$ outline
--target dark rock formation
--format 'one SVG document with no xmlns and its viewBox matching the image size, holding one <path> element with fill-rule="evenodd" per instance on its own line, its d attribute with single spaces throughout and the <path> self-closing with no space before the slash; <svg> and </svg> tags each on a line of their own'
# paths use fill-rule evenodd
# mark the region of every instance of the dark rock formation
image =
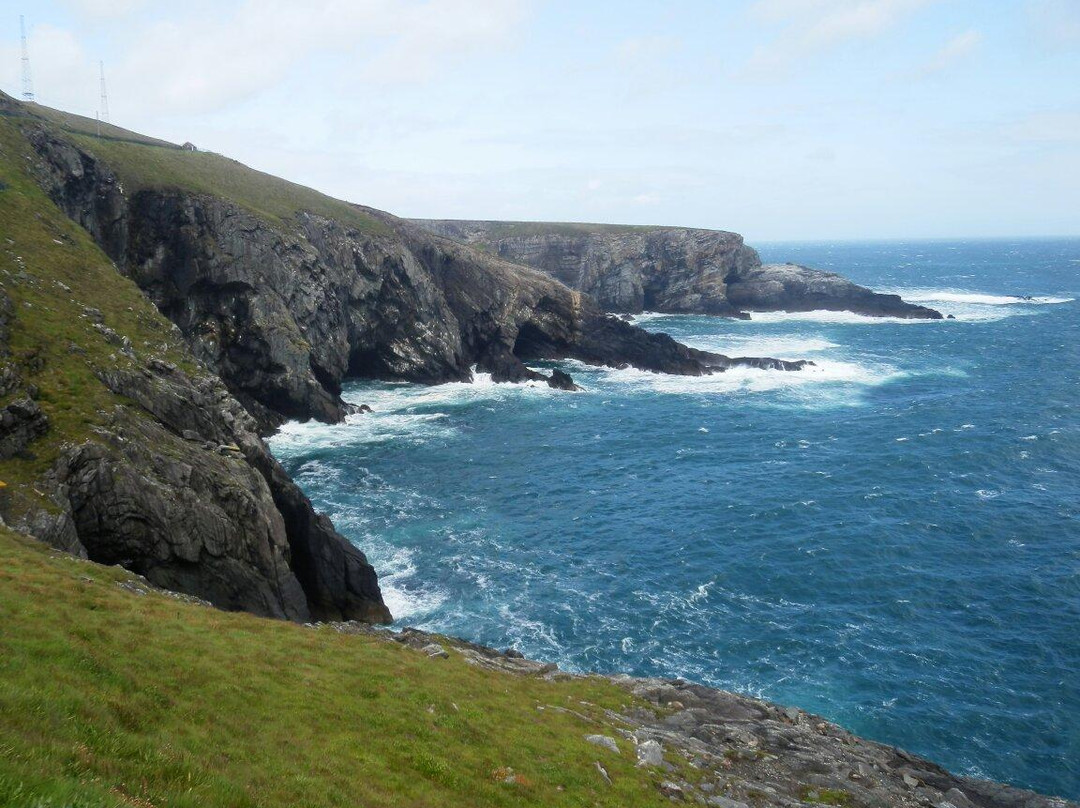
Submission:
<svg viewBox="0 0 1080 808">
<path fill-rule="evenodd" d="M 762 265 L 756 252 L 744 244 L 741 236 L 730 232 L 682 228 L 439 220 L 411 220 L 414 225 L 497 254 L 506 259 L 532 266 L 595 298 L 604 311 L 637 313 L 645 310 L 672 313 L 700 313 L 747 318 L 746 311 L 805 311 L 819 309 L 847 311 L 870 316 L 941 319 L 939 312 L 903 302 L 898 296 L 878 294 L 834 274 L 792 265 Z"/>
<path fill-rule="evenodd" d="M 72 530 L 85 555 L 100 563 L 119 564 L 142 575 L 157 586 L 202 597 L 219 607 L 296 620 L 343 618 L 387 623 L 391 618 L 383 604 L 375 573 L 361 552 L 336 533 L 327 518 L 318 514 L 257 437 L 253 419 L 214 377 L 193 378 L 166 363 L 152 361 L 139 371 L 114 370 L 100 373 L 104 385 L 140 408 L 118 407 L 98 429 L 98 438 L 66 450 L 49 476 L 67 518 L 49 523 L 58 536 L 42 535 L 42 526 L 27 525 L 31 531 L 59 546 Z"/>
<path fill-rule="evenodd" d="M 573 382 L 572 376 L 560 370 L 556 369 L 548 380 L 548 385 L 553 388 L 568 391 L 579 391 L 581 388 Z"/>
<path fill-rule="evenodd" d="M 48 419 L 37 403 L 27 397 L 11 402 L 0 410 L 0 460 L 23 454 L 34 440 L 46 433 L 49 427 Z"/>
<path fill-rule="evenodd" d="M 377 210 L 363 209 L 384 227 L 362 231 L 325 217 L 303 212 L 291 224 L 272 223 L 222 199 L 174 190 L 142 189 L 126 197 L 111 171 L 87 151 L 74 147 L 55 132 L 38 126 L 28 136 L 42 161 L 37 173 L 54 202 L 92 233 L 102 247 L 182 331 L 196 356 L 214 370 L 268 432 L 287 418 L 340 420 L 347 411 L 339 396 L 345 377 L 385 378 L 431 383 L 471 379 L 473 366 L 506 383 L 549 378 L 524 366 L 523 360 L 574 358 L 607 365 L 629 364 L 658 372 L 701 374 L 723 365 L 726 359 L 706 361 L 667 338 L 622 324 L 615 328 L 590 299 L 541 273 L 441 238 Z M 725 248 L 742 262 L 746 250 L 733 242 Z"/>
<path fill-rule="evenodd" d="M 792 264 L 759 265 L 741 269 L 727 277 L 728 297 L 732 304 L 740 308 L 758 311 L 811 311 L 815 310 L 848 311 L 871 316 L 887 316 L 904 318 L 941 319 L 942 315 L 935 310 L 905 302 L 897 295 L 881 294 L 853 283 L 839 275 Z"/>
</svg>

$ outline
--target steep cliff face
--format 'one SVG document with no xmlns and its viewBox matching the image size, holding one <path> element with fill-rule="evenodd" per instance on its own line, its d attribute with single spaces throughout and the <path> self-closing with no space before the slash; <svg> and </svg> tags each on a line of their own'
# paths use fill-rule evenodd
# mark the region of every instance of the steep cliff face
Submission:
<svg viewBox="0 0 1080 808">
<path fill-rule="evenodd" d="M 469 379 L 475 366 L 502 381 L 548 378 L 525 366 L 523 360 L 565 358 L 684 374 L 705 374 L 743 363 L 796 371 L 804 363 L 727 357 L 695 351 L 607 316 L 588 298 L 544 274 L 423 231 L 387 214 L 341 203 L 212 155 L 192 154 L 117 129 L 109 140 L 92 137 L 80 119 L 43 113 L 0 96 L 0 203 L 5 211 L 8 297 L 0 295 L 1 354 L 11 356 L 0 372 L 0 471 L 17 482 L 0 502 L 3 517 L 61 548 L 138 571 L 156 584 L 203 597 L 220 606 L 286 618 L 389 620 L 368 561 L 319 515 L 267 451 L 259 436 L 290 417 L 339 421 L 349 410 L 339 396 L 343 379 L 352 376 L 434 382 Z M 572 389 L 570 377 L 556 372 L 548 383 Z"/>
<path fill-rule="evenodd" d="M 732 232 L 666 227 L 640 227 L 607 225 L 446 220 L 411 220 L 416 226 L 536 268 L 595 298 L 604 311 L 638 313 L 645 310 L 673 313 L 699 313 L 746 318 L 746 311 L 779 311 L 838 310 L 873 316 L 940 319 L 939 312 L 902 301 L 898 296 L 878 294 L 831 273 L 785 265 L 763 266 L 756 252 L 744 244 L 741 236 Z"/>
<path fill-rule="evenodd" d="M 485 249 L 510 261 L 529 265 L 594 298 L 604 311 L 639 313 L 644 310 L 675 312 L 699 312 L 732 316 L 739 314 L 727 299 L 725 280 L 728 274 L 760 264 L 757 253 L 743 243 L 742 237 L 735 233 L 681 228 L 658 228 L 466 221 L 412 220 L 415 225 L 443 236 Z"/>
<path fill-rule="evenodd" d="M 216 377 L 195 361 L 175 328 L 90 240 L 122 236 L 128 220 L 114 179 L 78 161 L 52 166 L 86 205 L 69 211 L 85 230 L 70 221 L 40 190 L 42 161 L 19 127 L 27 122 L 0 115 L 0 478 L 0 513 L 4 520 L 60 548 L 104 563 L 124 565 L 163 587 L 201 597 L 221 607 L 298 620 L 347 618 L 384 622 L 390 620 L 372 566 L 312 506 L 269 453 L 258 434 L 256 422 Z"/>
<path fill-rule="evenodd" d="M 145 157 L 146 145 L 111 146 L 109 166 L 94 153 L 101 145 L 78 143 L 44 126 L 28 127 L 28 136 L 39 157 L 36 173 L 51 198 L 98 241 L 116 263 L 182 331 L 195 355 L 215 371 L 268 431 L 288 417 L 338 421 L 347 411 L 338 394 L 346 377 L 399 379 L 429 383 L 470 379 L 473 366 L 504 382 L 548 378 L 524 366 L 523 360 L 576 358 L 595 363 L 636 366 L 662 372 L 701 374 L 726 368 L 733 360 L 688 350 L 664 337 L 610 322 L 594 301 L 542 273 L 439 237 L 382 212 L 356 207 L 367 226 L 304 210 L 278 221 L 231 198 L 148 182 L 134 183 L 120 180 L 127 165 Z M 731 244 L 733 256 L 746 251 Z"/>
</svg>

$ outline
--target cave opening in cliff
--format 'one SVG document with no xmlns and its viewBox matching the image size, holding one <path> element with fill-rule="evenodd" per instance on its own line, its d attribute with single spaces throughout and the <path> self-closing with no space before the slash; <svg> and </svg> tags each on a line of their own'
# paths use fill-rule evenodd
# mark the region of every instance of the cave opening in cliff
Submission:
<svg viewBox="0 0 1080 808">
<path fill-rule="evenodd" d="M 522 360 L 556 358 L 565 353 L 565 348 L 538 327 L 532 323 L 526 322 L 519 329 L 513 348 L 513 355 Z"/>
</svg>

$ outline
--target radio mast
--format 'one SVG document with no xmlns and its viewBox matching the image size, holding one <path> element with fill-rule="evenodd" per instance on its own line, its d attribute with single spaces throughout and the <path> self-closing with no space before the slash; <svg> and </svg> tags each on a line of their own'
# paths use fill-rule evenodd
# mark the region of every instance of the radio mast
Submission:
<svg viewBox="0 0 1080 808">
<path fill-rule="evenodd" d="M 109 123 L 109 111 L 105 77 L 104 73 L 103 62 L 99 62 L 100 76 L 100 117 L 101 121 L 107 124 Z"/>
<path fill-rule="evenodd" d="M 26 36 L 24 16 L 20 15 L 21 48 L 22 76 L 22 97 L 25 102 L 34 102 L 35 98 Z"/>
</svg>

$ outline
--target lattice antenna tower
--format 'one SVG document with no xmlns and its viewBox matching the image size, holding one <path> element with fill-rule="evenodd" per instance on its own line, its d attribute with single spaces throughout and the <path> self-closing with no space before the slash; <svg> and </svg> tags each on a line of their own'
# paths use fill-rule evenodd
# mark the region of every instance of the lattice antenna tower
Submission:
<svg viewBox="0 0 1080 808">
<path fill-rule="evenodd" d="M 20 14 L 21 52 L 22 76 L 22 97 L 25 102 L 35 102 L 35 97 L 33 87 L 32 76 L 26 34 L 24 17 Z"/>
<path fill-rule="evenodd" d="M 100 78 L 100 120 L 105 123 L 109 123 L 109 111 L 103 62 L 99 62 Z"/>
</svg>

